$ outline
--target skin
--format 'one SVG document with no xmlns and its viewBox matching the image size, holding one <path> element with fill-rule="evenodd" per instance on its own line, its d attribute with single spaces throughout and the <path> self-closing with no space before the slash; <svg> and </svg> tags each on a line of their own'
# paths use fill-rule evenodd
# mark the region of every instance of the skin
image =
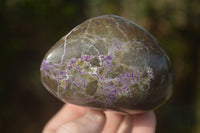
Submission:
<svg viewBox="0 0 200 133">
<path fill-rule="evenodd" d="M 124 115 L 110 111 L 102 111 L 92 110 L 88 108 L 78 106 L 70 104 L 65 104 L 55 115 L 46 125 L 43 130 L 43 133 L 155 133 L 156 121 L 155 113 L 153 111 L 149 111 L 142 114 L 132 115 Z"/>
</svg>

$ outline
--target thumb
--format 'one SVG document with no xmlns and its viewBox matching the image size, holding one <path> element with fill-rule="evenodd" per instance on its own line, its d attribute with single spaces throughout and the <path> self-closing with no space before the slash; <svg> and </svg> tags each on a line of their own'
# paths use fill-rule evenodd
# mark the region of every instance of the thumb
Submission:
<svg viewBox="0 0 200 133">
<path fill-rule="evenodd" d="M 59 127 L 56 133 L 100 133 L 103 129 L 106 121 L 106 117 L 104 113 L 99 111 L 89 111 L 88 113 L 81 117 L 75 120 L 64 124 Z"/>
</svg>

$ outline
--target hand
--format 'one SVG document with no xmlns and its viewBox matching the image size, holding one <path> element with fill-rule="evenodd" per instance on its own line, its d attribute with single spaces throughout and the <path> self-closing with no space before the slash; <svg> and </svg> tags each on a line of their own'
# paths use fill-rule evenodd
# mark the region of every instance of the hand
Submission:
<svg viewBox="0 0 200 133">
<path fill-rule="evenodd" d="M 52 119 L 48 122 L 43 131 L 43 133 L 155 133 L 156 121 L 155 115 L 153 111 L 149 111 L 142 114 L 132 115 L 124 115 L 120 114 L 110 111 L 98 111 L 70 104 L 65 104 L 61 109 Z"/>
</svg>

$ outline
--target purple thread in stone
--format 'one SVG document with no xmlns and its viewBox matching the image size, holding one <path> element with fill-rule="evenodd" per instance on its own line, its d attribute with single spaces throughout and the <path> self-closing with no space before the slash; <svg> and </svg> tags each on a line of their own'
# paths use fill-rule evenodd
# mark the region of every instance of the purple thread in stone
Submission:
<svg viewBox="0 0 200 133">
<path fill-rule="evenodd" d="M 70 66 L 67 66 L 67 70 L 70 71 L 72 68 L 71 64 Z"/>
</svg>

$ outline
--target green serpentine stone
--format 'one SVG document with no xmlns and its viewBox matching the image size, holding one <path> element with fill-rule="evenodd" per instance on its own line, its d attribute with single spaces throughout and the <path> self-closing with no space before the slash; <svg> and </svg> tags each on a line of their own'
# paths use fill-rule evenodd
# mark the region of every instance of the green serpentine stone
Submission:
<svg viewBox="0 0 200 133">
<path fill-rule="evenodd" d="M 63 101 L 82 106 L 104 109 L 108 109 L 126 113 L 133 114 L 142 111 L 151 110 L 169 99 L 172 92 L 173 79 L 172 66 L 169 58 L 163 50 L 156 39 L 146 31 L 134 23 L 121 17 L 112 15 L 106 15 L 92 18 L 75 27 L 72 31 L 58 41 L 48 52 L 42 61 L 41 70 L 41 79 L 43 84 L 50 92 Z"/>
</svg>

